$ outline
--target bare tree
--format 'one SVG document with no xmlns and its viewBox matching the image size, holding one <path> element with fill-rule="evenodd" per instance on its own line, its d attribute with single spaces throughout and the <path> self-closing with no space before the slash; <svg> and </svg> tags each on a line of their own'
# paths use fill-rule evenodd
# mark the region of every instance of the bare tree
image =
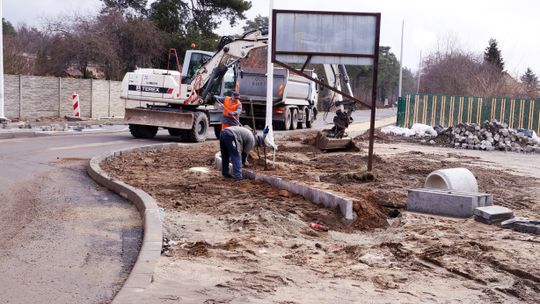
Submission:
<svg viewBox="0 0 540 304">
<path fill-rule="evenodd" d="M 481 54 L 476 54 L 462 50 L 454 38 L 444 43 L 439 43 L 436 51 L 426 56 L 422 64 L 421 73 L 421 81 L 420 92 L 424 93 L 453 95 L 482 96 L 486 97 L 493 96 L 499 96 L 518 97 L 520 93 L 519 85 L 515 79 L 505 72 L 501 72 L 498 67 L 485 61 Z"/>
</svg>

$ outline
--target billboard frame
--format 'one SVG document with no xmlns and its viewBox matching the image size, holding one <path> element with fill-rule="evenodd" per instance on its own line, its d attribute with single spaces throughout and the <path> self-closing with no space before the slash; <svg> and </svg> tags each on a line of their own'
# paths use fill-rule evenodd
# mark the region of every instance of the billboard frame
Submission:
<svg viewBox="0 0 540 304">
<path fill-rule="evenodd" d="M 292 72 L 308 79 L 355 102 L 363 105 L 367 107 L 371 110 L 370 121 L 369 140 L 368 163 L 368 171 L 372 171 L 373 167 L 373 152 L 376 114 L 377 91 L 378 77 L 379 49 L 380 39 L 381 17 L 381 13 L 351 12 L 317 11 L 297 10 L 288 10 L 272 9 L 272 20 L 271 55 L 272 62 Z M 276 51 L 276 18 L 279 13 L 300 14 L 327 15 L 360 16 L 375 17 L 375 29 L 374 54 L 329 53 L 293 51 Z M 372 59 L 373 72 L 372 95 L 371 104 L 362 101 L 319 80 L 309 76 L 304 73 L 304 69 L 309 63 L 313 56 L 344 57 L 367 58 Z M 299 71 L 289 64 L 282 62 L 276 59 L 276 55 L 292 55 L 307 56 L 306 60 Z"/>
</svg>

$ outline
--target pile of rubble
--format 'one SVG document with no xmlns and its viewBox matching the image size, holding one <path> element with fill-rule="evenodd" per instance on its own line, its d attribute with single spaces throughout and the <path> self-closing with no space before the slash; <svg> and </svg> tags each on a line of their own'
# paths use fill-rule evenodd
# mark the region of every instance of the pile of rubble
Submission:
<svg viewBox="0 0 540 304">
<path fill-rule="evenodd" d="M 507 124 L 495 121 L 486 121 L 480 125 L 476 124 L 461 123 L 454 127 L 446 129 L 440 132 L 439 136 L 446 136 L 451 139 L 451 143 L 455 148 L 459 148 L 491 151 L 495 150 L 519 152 L 531 153 L 533 152 L 540 153 L 540 139 L 534 131 L 525 129 L 516 129 L 508 128 Z"/>
<path fill-rule="evenodd" d="M 509 128 L 507 124 L 495 121 L 486 121 L 481 124 L 465 123 L 461 123 L 453 127 L 445 128 L 438 125 L 434 127 L 420 124 L 416 124 L 410 129 L 393 126 L 385 127 L 381 129 L 382 133 L 394 136 L 398 136 L 420 138 L 421 143 L 467 149 L 491 151 L 495 150 L 532 153 L 540 153 L 540 139 L 534 131 L 526 129 L 515 129 Z"/>
</svg>

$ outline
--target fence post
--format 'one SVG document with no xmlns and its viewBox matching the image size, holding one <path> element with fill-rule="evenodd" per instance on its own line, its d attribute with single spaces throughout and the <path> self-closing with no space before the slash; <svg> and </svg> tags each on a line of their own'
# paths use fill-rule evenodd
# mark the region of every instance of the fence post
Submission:
<svg viewBox="0 0 540 304">
<path fill-rule="evenodd" d="M 111 81 L 109 78 L 109 84 L 108 82 L 109 87 L 108 94 L 108 116 L 110 119 L 111 115 Z"/>
<path fill-rule="evenodd" d="M 58 116 L 60 119 L 61 115 L 61 111 L 62 93 L 62 78 L 60 77 L 58 77 Z"/>
<path fill-rule="evenodd" d="M 93 118 L 93 78 L 90 78 L 90 118 Z"/>
<path fill-rule="evenodd" d="M 19 119 L 22 119 L 23 115 L 22 113 L 23 109 L 22 102 L 22 76 L 23 75 L 19 74 L 19 84 L 18 82 L 19 88 Z"/>
</svg>

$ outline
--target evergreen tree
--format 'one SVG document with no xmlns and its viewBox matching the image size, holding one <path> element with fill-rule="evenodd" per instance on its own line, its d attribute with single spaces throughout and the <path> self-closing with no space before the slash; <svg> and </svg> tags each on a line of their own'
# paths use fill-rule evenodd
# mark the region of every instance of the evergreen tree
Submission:
<svg viewBox="0 0 540 304">
<path fill-rule="evenodd" d="M 2 18 L 3 34 L 6 35 L 11 35 L 16 34 L 16 31 L 12 24 L 7 20 L 4 18 Z"/>
<path fill-rule="evenodd" d="M 526 71 L 520 78 L 523 85 L 524 85 L 528 95 L 531 96 L 531 95 L 535 96 L 538 95 L 539 86 L 539 82 L 538 78 L 533 71 L 529 68 L 528 67 Z"/>
<path fill-rule="evenodd" d="M 504 69 L 504 62 L 501 55 L 501 51 L 499 50 L 497 41 L 495 39 L 491 38 L 488 43 L 489 44 L 484 53 L 484 62 L 495 66 L 499 69 L 498 70 L 502 72 Z"/>
<path fill-rule="evenodd" d="M 232 25 L 236 23 L 238 19 L 245 19 L 244 13 L 251 8 L 251 2 L 243 0 L 157 0 L 151 4 L 148 15 L 149 18 L 156 26 L 167 34 L 168 38 L 166 45 L 169 48 L 176 48 L 179 52 L 179 56 L 183 56 L 185 51 L 195 44 L 197 49 L 212 50 L 215 48 L 219 37 L 214 32 L 219 26 L 224 19 Z M 166 65 L 167 60 L 165 56 L 162 61 L 162 65 Z"/>
<path fill-rule="evenodd" d="M 132 16 L 135 15 L 145 15 L 147 12 L 146 7 L 148 0 L 101 0 L 105 6 L 103 12 L 118 11 L 124 14 Z"/>
<path fill-rule="evenodd" d="M 268 28 L 269 22 L 268 17 L 258 14 L 253 20 L 248 20 L 246 21 L 246 25 L 242 28 L 244 32 L 247 32 L 252 30 L 256 30 L 260 28 Z"/>
</svg>

